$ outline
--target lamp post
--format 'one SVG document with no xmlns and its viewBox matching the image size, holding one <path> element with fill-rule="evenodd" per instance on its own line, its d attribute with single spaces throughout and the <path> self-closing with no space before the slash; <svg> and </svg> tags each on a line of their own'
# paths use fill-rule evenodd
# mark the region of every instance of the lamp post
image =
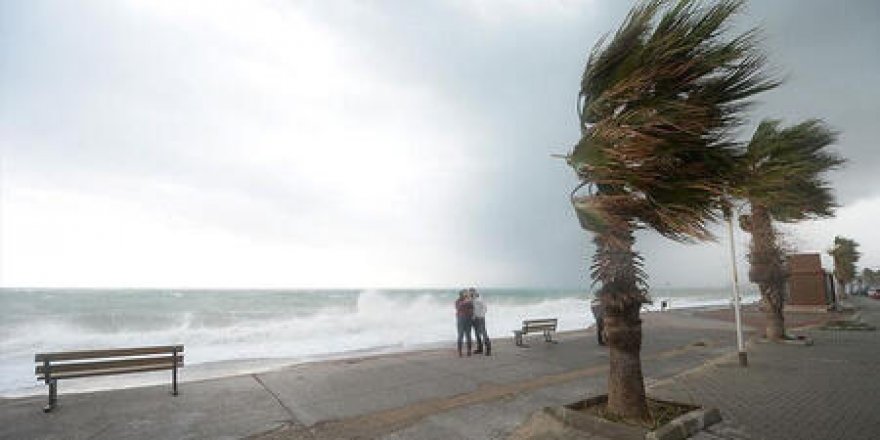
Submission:
<svg viewBox="0 0 880 440">
<path fill-rule="evenodd" d="M 748 367 L 748 362 L 747 353 L 744 345 L 741 316 L 741 308 L 736 260 L 734 237 L 733 213 L 729 209 L 727 212 L 729 244 L 730 252 L 732 280 L 732 290 L 734 305 L 735 322 L 739 363 L 743 367 Z"/>
</svg>

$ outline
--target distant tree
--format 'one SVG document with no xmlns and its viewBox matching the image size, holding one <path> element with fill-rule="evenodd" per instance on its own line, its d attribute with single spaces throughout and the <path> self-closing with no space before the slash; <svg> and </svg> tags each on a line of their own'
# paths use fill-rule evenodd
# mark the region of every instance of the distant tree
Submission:
<svg viewBox="0 0 880 440">
<path fill-rule="evenodd" d="M 640 354 L 642 337 L 640 306 L 649 301 L 642 257 L 634 250 L 634 231 L 649 228 L 675 241 L 692 242 L 712 239 L 706 224 L 718 219 L 720 199 L 734 170 L 736 145 L 732 132 L 739 124 L 750 97 L 779 84 L 764 73 L 765 58 L 756 48 L 756 30 L 728 38 L 732 16 L 740 10 L 743 0 L 724 0 L 708 3 L 685 0 L 677 1 L 644 1 L 633 8 L 614 36 L 595 45 L 582 76 L 578 110 L 582 136 L 567 159 L 582 183 L 571 193 L 583 228 L 592 233 L 596 249 L 590 270 L 604 310 L 610 356 L 607 412 L 623 419 L 644 419 L 648 417 Z M 579 195 L 577 191 L 586 186 L 588 195 Z"/>
<path fill-rule="evenodd" d="M 762 298 L 766 305 L 766 338 L 776 341 L 785 337 L 783 308 L 787 276 L 786 255 L 779 232 L 773 225 L 773 221 L 788 223 L 831 216 L 836 205 L 833 192 L 822 174 L 843 164 L 844 159 L 826 149 L 838 139 L 836 133 L 819 120 L 810 120 L 788 127 L 782 127 L 779 120 L 764 120 L 757 128 L 740 162 L 733 194 L 747 202 L 751 213 L 740 218 L 741 227 L 752 236 L 748 258 L 750 264 L 749 279 L 758 285 Z"/>
<path fill-rule="evenodd" d="M 861 278 L 866 288 L 872 288 L 877 287 L 880 283 L 880 269 L 874 271 L 867 267 L 862 270 Z"/>
<path fill-rule="evenodd" d="M 833 257 L 834 265 L 834 276 L 837 282 L 839 295 L 846 296 L 846 286 L 854 279 L 856 272 L 856 264 L 861 255 L 857 249 L 859 244 L 853 240 L 840 236 L 835 236 L 833 247 L 827 253 Z"/>
</svg>

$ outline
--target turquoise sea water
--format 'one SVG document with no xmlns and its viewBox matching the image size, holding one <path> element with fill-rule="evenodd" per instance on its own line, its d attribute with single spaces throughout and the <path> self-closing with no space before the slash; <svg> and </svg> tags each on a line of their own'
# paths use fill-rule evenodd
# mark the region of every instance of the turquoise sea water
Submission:
<svg viewBox="0 0 880 440">
<path fill-rule="evenodd" d="M 454 309 L 455 289 L 379 290 L 197 290 L 147 289 L 14 289 L 0 289 L 0 396 L 27 394 L 41 390 L 33 375 L 33 355 L 38 352 L 183 343 L 186 347 L 187 368 L 219 362 L 255 359 L 283 359 L 290 363 L 370 351 L 408 350 L 451 341 L 455 336 Z M 558 317 L 561 330 L 582 329 L 594 323 L 589 308 L 589 294 L 583 290 L 547 289 L 486 289 L 480 291 L 488 305 L 487 326 L 491 336 L 508 337 L 524 318 Z M 667 299 L 672 307 L 684 307 L 729 304 L 729 289 L 659 289 L 652 292 L 656 304 Z M 756 300 L 756 294 L 746 294 L 746 300 Z"/>
</svg>

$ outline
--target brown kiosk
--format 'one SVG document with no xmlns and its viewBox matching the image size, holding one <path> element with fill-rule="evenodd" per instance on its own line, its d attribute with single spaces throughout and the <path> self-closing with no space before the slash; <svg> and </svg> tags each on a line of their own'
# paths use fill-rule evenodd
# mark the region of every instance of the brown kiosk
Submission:
<svg viewBox="0 0 880 440">
<path fill-rule="evenodd" d="M 787 308 L 798 310 L 805 310 L 814 309 L 818 311 L 823 311 L 834 305 L 835 299 L 833 276 L 822 268 L 820 254 L 816 253 L 808 254 L 793 254 L 788 257 L 788 265 L 789 271 Z"/>
</svg>

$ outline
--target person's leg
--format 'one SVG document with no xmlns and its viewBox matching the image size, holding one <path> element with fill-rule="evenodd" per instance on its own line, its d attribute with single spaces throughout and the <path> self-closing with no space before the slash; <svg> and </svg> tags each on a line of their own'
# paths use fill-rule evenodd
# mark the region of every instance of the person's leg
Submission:
<svg viewBox="0 0 880 440">
<path fill-rule="evenodd" d="M 597 328 L 597 336 L 598 344 L 601 345 L 605 345 L 604 330 L 604 320 L 602 317 L 598 317 L 596 322 Z"/>
<path fill-rule="evenodd" d="M 474 352 L 475 354 L 479 354 L 483 352 L 483 345 L 482 330 L 481 330 L 483 326 L 484 320 L 483 318 L 474 318 L 474 334 L 476 341 L 476 349 Z"/>
<path fill-rule="evenodd" d="M 462 350 L 463 340 L 465 333 L 465 323 L 463 318 L 457 316 L 457 345 L 458 353 L 461 358 L 462 354 Z"/>
<path fill-rule="evenodd" d="M 473 325 L 472 318 L 464 318 L 464 328 L 466 340 L 467 350 L 467 355 L 471 357 L 472 351 L 472 337 L 471 333 Z"/>
<path fill-rule="evenodd" d="M 485 346 L 485 355 L 491 355 L 491 342 L 487 332 L 485 318 L 481 319 L 480 331 L 482 335 L 482 339 Z"/>
</svg>

